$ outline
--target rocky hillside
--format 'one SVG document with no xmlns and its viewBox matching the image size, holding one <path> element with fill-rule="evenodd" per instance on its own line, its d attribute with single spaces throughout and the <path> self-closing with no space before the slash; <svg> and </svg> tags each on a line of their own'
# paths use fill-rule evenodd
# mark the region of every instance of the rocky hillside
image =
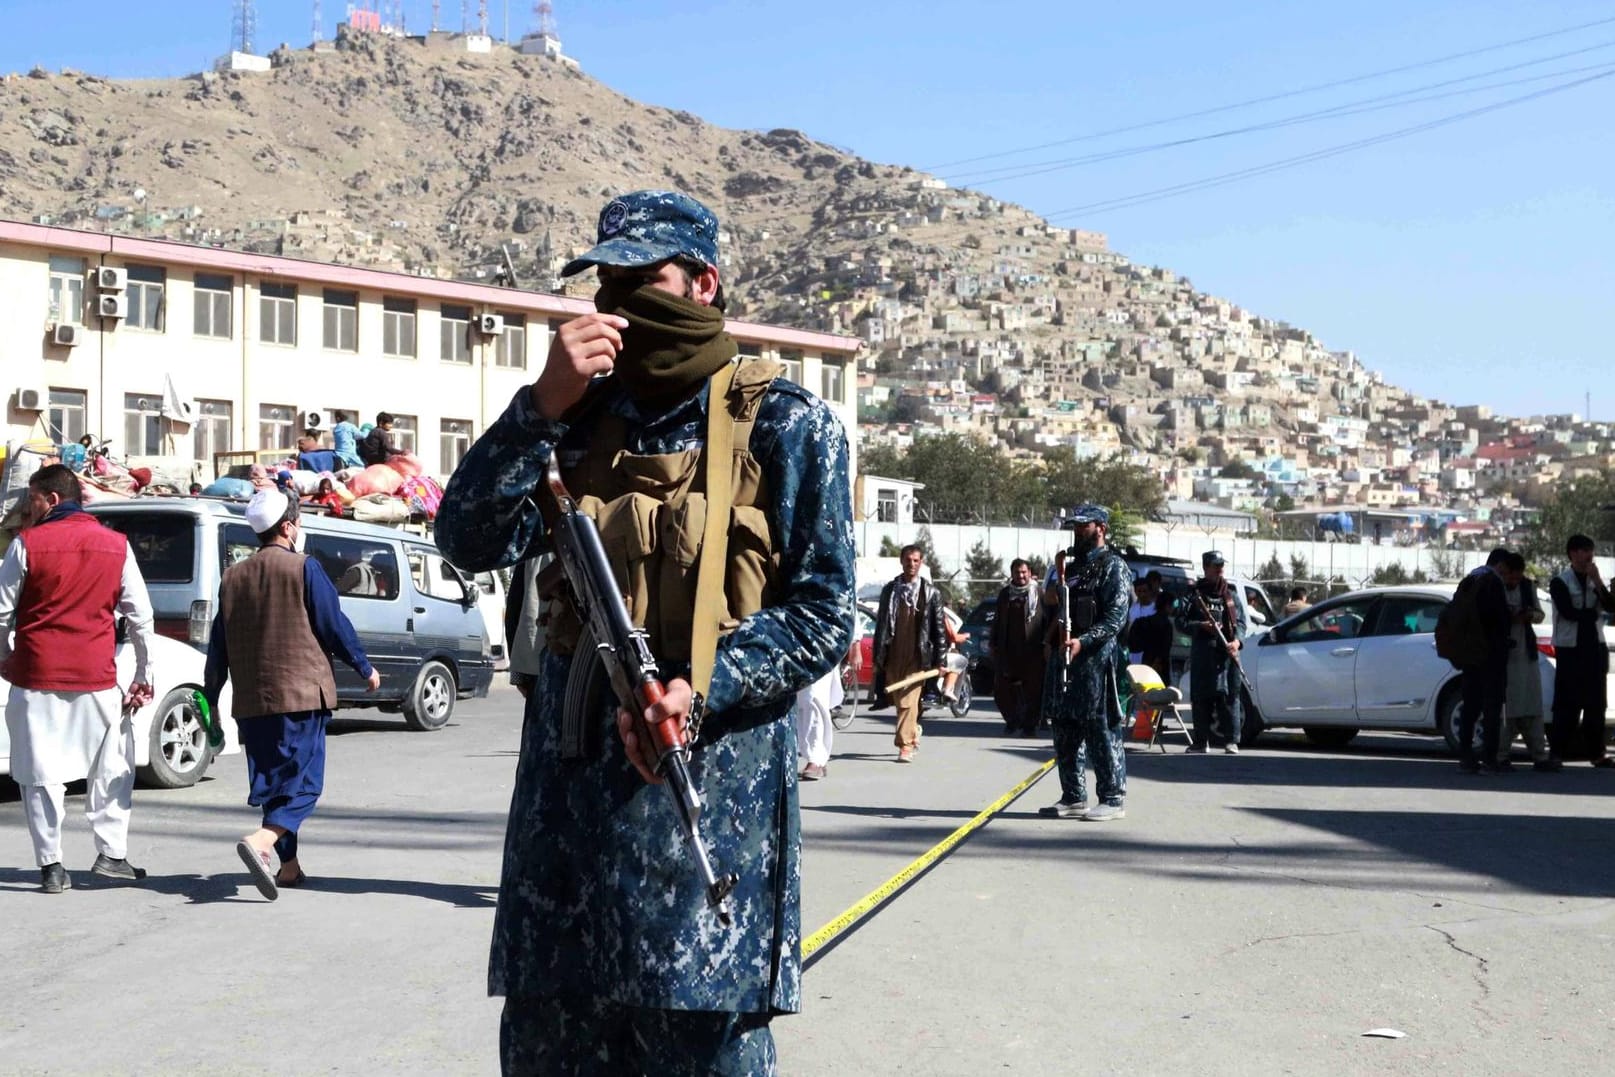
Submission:
<svg viewBox="0 0 1615 1077">
<path fill-rule="evenodd" d="M 281 50 L 270 73 L 206 74 L 178 80 L 116 81 L 71 71 L 7 76 L 0 86 L 0 217 L 214 242 L 272 252 L 468 275 L 495 262 L 500 243 L 510 243 L 523 285 L 547 287 L 551 265 L 592 237 L 595 215 L 609 194 L 645 186 L 682 188 L 714 206 L 728 230 L 734 275 L 749 281 L 768 271 L 773 279 L 760 289 L 740 283 L 733 293 L 768 308 L 784 281 L 765 267 L 762 251 L 800 246 L 850 192 L 876 192 L 902 182 L 907 170 L 875 166 L 792 131 L 744 132 L 716 128 L 689 114 L 637 103 L 564 65 L 503 50 L 486 57 L 375 35 L 342 33 L 332 51 Z"/>
</svg>

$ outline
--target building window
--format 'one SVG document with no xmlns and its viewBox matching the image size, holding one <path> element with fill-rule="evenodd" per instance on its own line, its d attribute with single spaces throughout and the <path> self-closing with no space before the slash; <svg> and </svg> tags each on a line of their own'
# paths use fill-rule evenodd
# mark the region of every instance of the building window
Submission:
<svg viewBox="0 0 1615 1077">
<path fill-rule="evenodd" d="M 67 445 L 77 442 L 86 432 L 87 394 L 82 390 L 51 388 L 49 393 L 46 419 L 51 439 L 58 445 Z"/>
<path fill-rule="evenodd" d="M 211 461 L 215 453 L 231 451 L 232 445 L 233 414 L 231 402 L 227 401 L 201 399 L 197 401 L 197 417 L 193 426 L 195 459 L 206 462 Z"/>
<path fill-rule="evenodd" d="M 445 362 L 471 363 L 469 335 L 471 312 L 470 307 L 443 305 L 441 309 L 440 338 L 440 358 Z"/>
<path fill-rule="evenodd" d="M 779 354 L 779 360 L 785 369 L 784 378 L 799 385 L 802 381 L 803 359 L 802 352 L 798 350 L 782 350 Z"/>
<path fill-rule="evenodd" d="M 195 277 L 194 312 L 194 332 L 196 336 L 224 339 L 231 338 L 231 310 L 233 282 L 231 276 L 199 273 Z"/>
<path fill-rule="evenodd" d="M 840 364 L 824 361 L 821 366 L 821 373 L 822 399 L 832 403 L 843 403 L 843 381 L 844 369 Z"/>
<path fill-rule="evenodd" d="M 391 431 L 394 447 L 401 451 L 415 454 L 417 450 L 417 432 L 418 428 L 417 417 L 410 415 L 394 415 L 394 423 Z"/>
<path fill-rule="evenodd" d="M 260 342 L 294 347 L 297 342 L 296 311 L 297 303 L 297 287 L 291 284 L 261 283 L 259 287 L 260 299 Z"/>
<path fill-rule="evenodd" d="M 898 507 L 897 492 L 893 490 L 880 490 L 877 494 L 877 522 L 884 523 L 896 523 Z"/>
<path fill-rule="evenodd" d="M 323 346 L 327 349 L 351 352 L 358 351 L 357 334 L 358 292 L 326 289 L 324 294 Z"/>
<path fill-rule="evenodd" d="M 86 268 L 84 258 L 58 255 L 50 255 L 49 260 L 49 321 L 59 324 L 83 324 L 84 289 Z"/>
<path fill-rule="evenodd" d="M 517 314 L 504 314 L 504 330 L 498 341 L 495 362 L 497 366 L 516 369 L 525 369 L 527 364 L 527 337 L 525 316 Z"/>
<path fill-rule="evenodd" d="M 383 353 L 388 356 L 413 358 L 417 356 L 416 335 L 416 301 L 412 299 L 386 297 L 383 301 L 384 330 Z"/>
<path fill-rule="evenodd" d="M 162 267 L 132 265 L 127 268 L 127 314 L 124 325 L 131 328 L 159 332 L 165 331 L 165 304 L 166 272 Z"/>
<path fill-rule="evenodd" d="M 160 412 L 161 394 L 126 394 L 124 409 L 124 447 L 127 454 L 139 456 L 153 456 L 162 454 L 162 418 Z"/>
<path fill-rule="evenodd" d="M 440 425 L 440 454 L 441 474 L 447 476 L 452 474 L 470 447 L 472 423 L 468 420 L 442 419 Z"/>
<path fill-rule="evenodd" d="M 738 353 L 741 358 L 760 358 L 762 354 L 761 346 L 757 342 L 749 341 L 742 341 L 738 343 Z"/>
<path fill-rule="evenodd" d="M 258 449 L 263 450 L 284 450 L 290 452 L 295 444 L 294 428 L 297 415 L 295 408 L 290 405 L 276 404 L 262 404 L 260 410 Z"/>
</svg>

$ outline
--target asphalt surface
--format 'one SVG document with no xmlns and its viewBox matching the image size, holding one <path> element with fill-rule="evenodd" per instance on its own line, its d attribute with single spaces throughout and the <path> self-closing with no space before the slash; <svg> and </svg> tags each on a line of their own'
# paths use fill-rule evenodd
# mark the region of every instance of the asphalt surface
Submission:
<svg viewBox="0 0 1615 1077">
<path fill-rule="evenodd" d="M 1552 774 L 1461 777 L 1436 738 L 1366 735 L 1345 752 L 1313 752 L 1297 736 L 1273 735 L 1240 756 L 1131 753 L 1127 819 L 1107 824 L 1038 818 L 1036 809 L 1059 795 L 1052 773 L 898 895 L 816 954 L 805 976 L 804 1013 L 774 1022 L 782 1072 L 790 1075 L 899 1074 L 1593 1073 L 1615 1028 L 1615 775 L 1583 766 Z M 152 874 L 140 887 L 98 886 L 86 870 L 94 855 L 79 795 L 70 795 L 66 851 L 78 888 L 60 897 L 42 896 L 14 788 L 0 793 L 0 1073 L 496 1073 L 498 1001 L 484 997 L 484 967 L 519 720 L 515 693 L 499 688 L 489 700 L 463 703 L 448 729 L 416 735 L 389 717 L 334 722 L 325 798 L 301 837 L 311 886 L 266 904 L 247 880 L 232 845 L 253 823 L 240 756 L 219 759 L 207 781 L 187 791 L 138 790 L 130 857 Z M 837 738 L 829 778 L 801 789 L 806 844 L 803 925 L 811 933 L 954 830 L 1050 758 L 1047 742 L 1008 738 L 981 705 L 967 719 L 929 719 L 916 765 L 896 766 L 889 718 L 862 716 Z M 1362 1036 L 1385 1027 L 1406 1033 L 1400 1040 Z"/>
</svg>

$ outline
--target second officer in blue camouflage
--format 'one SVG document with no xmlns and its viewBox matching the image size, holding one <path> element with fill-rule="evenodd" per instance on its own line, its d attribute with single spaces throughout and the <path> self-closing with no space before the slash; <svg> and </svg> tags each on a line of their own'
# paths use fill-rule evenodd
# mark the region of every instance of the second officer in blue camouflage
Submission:
<svg viewBox="0 0 1615 1077">
<path fill-rule="evenodd" d="M 1075 544 L 1064 560 L 1064 575 L 1069 589 L 1070 637 L 1049 657 L 1063 688 L 1051 723 L 1061 795 L 1056 803 L 1039 810 L 1041 816 L 1101 822 L 1123 818 L 1126 776 L 1119 683 L 1127 654 L 1120 636 L 1127 622 L 1132 574 L 1124 559 L 1106 545 L 1110 515 L 1105 507 L 1088 503 L 1075 508 L 1065 524 L 1074 531 Z M 1096 803 L 1088 808 L 1086 793 L 1086 768 L 1091 755 L 1095 775 Z"/>
<path fill-rule="evenodd" d="M 438 543 L 453 563 L 472 571 L 511 565 L 546 552 L 544 475 L 553 456 L 579 505 L 594 516 L 634 617 L 649 632 L 667 684 L 664 716 L 690 715 L 691 593 L 704 519 L 702 454 L 710 408 L 725 407 L 735 420 L 735 486 L 725 577 L 728 610 L 690 770 L 708 805 L 700 825 L 715 865 L 738 876 L 729 927 L 710 913 L 664 793 L 646 782 L 647 760 L 615 720 L 609 689 L 583 708 L 593 747 L 562 737 L 562 716 L 578 717 L 565 692 L 580 627 L 560 601 L 550 607 L 544 662 L 528 701 L 509 818 L 489 974 L 489 993 L 506 996 L 500 1040 L 505 1073 L 770 1074 L 776 1067 L 769 1020 L 800 1008 L 800 841 L 792 709 L 794 695 L 833 669 L 850 644 L 854 562 L 846 434 L 832 410 L 763 361 L 741 362 L 725 399 L 711 401 L 709 378 L 735 360 L 738 348 L 724 330 L 715 216 L 682 193 L 646 191 L 615 198 L 599 215 L 597 245 L 562 272 L 598 267 L 597 309 L 558 327 L 542 374 L 474 444 L 448 485 L 438 518 Z"/>
</svg>

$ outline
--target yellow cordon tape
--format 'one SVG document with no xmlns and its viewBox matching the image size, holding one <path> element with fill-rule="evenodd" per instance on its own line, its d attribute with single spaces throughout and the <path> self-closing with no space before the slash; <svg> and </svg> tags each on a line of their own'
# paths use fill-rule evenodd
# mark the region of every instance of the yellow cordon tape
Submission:
<svg viewBox="0 0 1615 1077">
<path fill-rule="evenodd" d="M 835 918 L 816 931 L 802 943 L 802 957 L 804 961 L 886 900 L 955 847 L 968 835 L 1006 807 L 1054 766 L 1055 760 L 1051 758 L 1030 775 L 941 841 Z"/>
</svg>

